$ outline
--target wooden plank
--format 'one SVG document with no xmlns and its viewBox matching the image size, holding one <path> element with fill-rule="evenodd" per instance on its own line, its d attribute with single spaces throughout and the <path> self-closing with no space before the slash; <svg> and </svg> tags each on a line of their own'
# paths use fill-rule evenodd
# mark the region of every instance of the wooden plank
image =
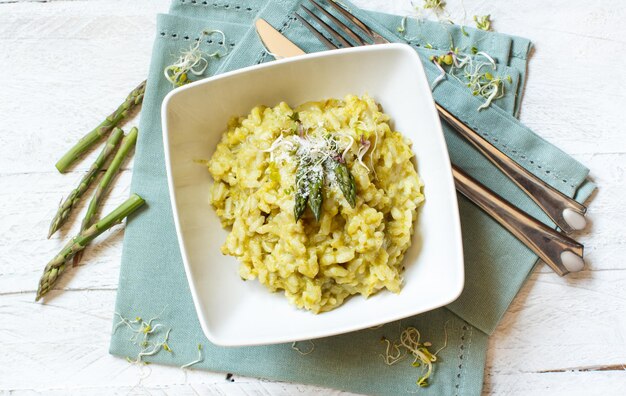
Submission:
<svg viewBox="0 0 626 396">
<path fill-rule="evenodd" d="M 486 375 L 483 395 L 519 395 L 548 396 L 561 395 L 576 396 L 599 395 L 621 395 L 626 387 L 626 371 L 604 371 L 582 372 L 573 371 L 562 373 L 545 373 L 541 374 L 521 372 L 507 375 L 495 374 L 490 373 Z"/>
<path fill-rule="evenodd" d="M 33 302 L 35 286 L 44 264 L 62 245 L 63 238 L 44 239 L 56 202 L 74 186 L 95 153 L 68 175 L 60 175 L 52 167 L 58 156 L 120 103 L 127 91 L 146 75 L 154 33 L 155 13 L 167 11 L 169 0 L 19 2 L 0 0 L 0 69 L 12 72 L 0 74 L 0 113 L 6 116 L 0 127 L 0 269 L 0 331 L 4 343 L 0 369 L 0 389 L 8 394 L 198 394 L 239 395 L 342 394 L 321 388 L 235 377 L 235 383 L 227 382 L 223 375 L 158 366 L 137 367 L 107 354 L 121 250 L 122 227 L 99 238 L 96 246 L 86 252 L 84 266 L 69 273 L 52 293 L 56 297 L 45 306 Z M 536 43 L 521 119 L 540 134 L 591 167 L 591 177 L 601 186 L 590 210 L 591 228 L 576 237 L 586 244 L 587 271 L 561 279 L 541 265 L 517 297 L 490 341 L 484 394 L 581 394 L 616 394 L 626 388 L 626 375 L 621 368 L 626 362 L 626 246 L 623 229 L 626 219 L 622 198 L 626 193 L 626 141 L 619 129 L 626 96 L 619 88 L 626 85 L 626 76 L 612 71 L 626 60 L 626 41 L 622 35 L 626 11 L 620 0 L 610 0 L 597 4 L 575 0 L 500 2 L 465 0 L 465 11 L 459 2 L 449 2 L 446 16 L 458 22 L 478 14 L 492 14 L 495 29 L 531 38 Z M 358 5 L 377 10 L 405 14 L 413 11 L 408 1 L 355 0 Z M 128 196 L 129 170 L 123 172 L 107 201 L 105 213 Z M 65 235 L 75 233 L 85 208 L 83 204 Z"/>
</svg>

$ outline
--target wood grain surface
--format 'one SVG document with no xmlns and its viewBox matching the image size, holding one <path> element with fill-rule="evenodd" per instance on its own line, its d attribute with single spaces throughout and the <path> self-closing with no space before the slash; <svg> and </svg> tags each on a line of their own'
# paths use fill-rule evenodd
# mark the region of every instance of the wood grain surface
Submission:
<svg viewBox="0 0 626 396">
<path fill-rule="evenodd" d="M 51 293 L 55 298 L 45 305 L 34 303 L 34 292 L 43 266 L 58 251 L 67 235 L 77 232 L 79 215 L 67 231 L 45 240 L 48 225 L 62 196 L 70 191 L 95 157 L 95 153 L 64 176 L 54 169 L 55 160 L 84 133 L 95 125 L 146 75 L 154 33 L 156 12 L 167 12 L 169 0 L 100 1 L 90 0 L 37 2 L 0 0 L 0 259 L 0 393 L 15 395 L 31 394 L 280 395 L 347 394 L 322 388 L 236 377 L 232 383 L 219 374 L 157 366 L 136 367 L 107 353 L 119 270 L 123 225 L 103 235 L 87 250 L 80 268 L 70 271 Z M 626 194 L 626 133 L 622 117 L 626 112 L 626 4 L 621 0 L 594 2 L 579 0 L 483 0 L 449 0 L 447 7 L 450 18 L 459 23 L 475 14 L 491 14 L 495 30 L 523 36 L 535 42 L 521 118 L 528 126 L 590 167 L 592 177 L 600 187 L 589 210 L 590 227 L 576 237 L 586 245 L 586 270 L 562 279 L 540 264 L 515 300 L 490 341 L 483 393 L 499 395 L 618 395 L 626 391 L 626 212 L 623 198 Z M 132 163 L 126 165 L 102 211 L 110 211 L 128 195 Z M 412 11 L 407 0 L 354 0 L 365 8 L 402 14 Z"/>
</svg>

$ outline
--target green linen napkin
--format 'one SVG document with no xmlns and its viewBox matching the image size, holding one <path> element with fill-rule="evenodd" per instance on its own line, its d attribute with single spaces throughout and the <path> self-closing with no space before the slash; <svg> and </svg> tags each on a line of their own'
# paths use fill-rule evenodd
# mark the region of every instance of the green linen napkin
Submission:
<svg viewBox="0 0 626 396">
<path fill-rule="evenodd" d="M 161 101 L 172 88 L 163 77 L 163 68 L 174 61 L 181 50 L 189 48 L 204 29 L 219 29 L 225 33 L 230 54 L 226 57 L 211 61 L 206 76 L 271 60 L 259 43 L 251 24 L 257 16 L 264 17 L 307 52 L 324 49 L 290 15 L 299 2 L 289 1 L 174 0 L 170 15 L 160 15 L 142 113 L 131 189 L 147 199 L 148 207 L 130 219 L 126 227 L 116 311 L 127 317 L 159 315 L 159 322 L 172 330 L 168 343 L 173 353 L 162 352 L 145 360 L 164 364 L 181 365 L 197 359 L 197 344 L 202 344 L 204 360 L 193 367 L 243 375 L 318 385 L 371 394 L 397 394 L 417 391 L 416 380 L 420 372 L 407 360 L 388 367 L 379 355 L 386 350 L 381 338 L 397 339 L 402 328 L 413 326 L 421 331 L 423 340 L 431 341 L 435 349 L 442 347 L 447 337 L 447 347 L 440 352 L 430 387 L 418 389 L 427 394 L 479 394 L 481 389 L 488 333 L 492 331 L 536 261 L 536 257 L 507 232 L 471 204 L 460 198 L 466 266 L 466 285 L 463 295 L 450 306 L 377 328 L 303 343 L 301 349 L 314 348 L 310 354 L 302 355 L 287 345 L 234 348 L 222 348 L 210 344 L 203 335 L 196 317 L 176 240 L 165 174 L 160 113 Z M 476 108 L 482 103 L 461 84 L 450 78 L 438 85 L 434 92 L 436 99 L 529 169 L 565 193 L 583 201 L 594 187 L 585 180 L 587 169 L 524 127 L 511 114 L 517 113 L 525 73 L 526 57 L 530 44 L 528 40 L 466 28 L 467 38 L 456 25 L 443 28 L 435 22 L 408 23 L 405 35 L 423 57 L 429 79 L 434 79 L 439 71 L 426 59 L 430 54 L 447 49 L 451 36 L 456 47 L 467 49 L 475 46 L 489 53 L 498 63 L 498 72 L 513 76 L 509 93 L 487 110 L 477 113 Z M 445 132 L 453 161 L 525 210 L 547 221 L 532 202 L 478 154 L 446 127 Z M 403 41 L 393 33 L 401 21 L 400 17 L 361 11 L 347 4 L 356 13 L 392 41 Z M 113 333 L 110 352 L 119 356 L 136 356 L 140 348 L 129 341 L 131 334 L 127 328 L 119 328 Z M 203 37 L 205 50 L 210 51 L 218 45 L 214 37 Z"/>
</svg>

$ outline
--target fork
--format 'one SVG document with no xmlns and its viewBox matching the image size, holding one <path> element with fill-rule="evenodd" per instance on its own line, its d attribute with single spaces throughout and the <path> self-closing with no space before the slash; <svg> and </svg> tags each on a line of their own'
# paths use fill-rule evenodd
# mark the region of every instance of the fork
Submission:
<svg viewBox="0 0 626 396">
<path fill-rule="evenodd" d="M 490 215 L 532 250 L 558 274 L 562 276 L 570 272 L 580 271 L 583 267 L 583 246 L 574 240 L 554 230 L 517 208 L 501 197 L 469 176 L 453 164 L 453 172 L 457 190 Z M 507 156 L 439 104 L 434 102 L 441 117 L 525 192 L 555 223 L 565 234 L 585 227 L 585 207 L 544 182 Z M 319 17 L 310 9 L 301 4 L 299 8 L 323 29 L 318 30 L 296 11 L 295 17 L 329 49 L 389 43 L 389 41 L 374 31 L 358 18 L 332 0 L 326 1 L 331 7 L 359 30 L 351 28 L 326 9 L 317 0 L 309 0 L 310 4 L 327 18 L 335 27 L 330 25 Z M 340 45 L 334 43 L 326 37 L 325 32 L 334 38 Z"/>
<path fill-rule="evenodd" d="M 454 128 L 457 132 L 477 149 L 528 195 L 554 222 L 563 232 L 568 234 L 574 231 L 583 229 L 586 224 L 584 216 L 586 212 L 586 207 L 560 192 L 527 170 L 498 149 L 476 132 L 457 118 L 442 106 L 434 102 L 441 118 Z M 364 45 L 389 43 L 389 41 L 374 31 L 358 18 L 332 0 L 325 2 L 361 31 L 360 35 L 328 11 L 317 0 L 309 0 L 311 4 L 332 22 L 337 28 L 331 26 L 302 4 L 299 8 L 309 16 L 330 35 L 340 43 L 341 47 L 351 47 Z M 296 13 L 295 15 L 305 27 L 310 30 L 328 49 L 336 49 L 340 47 L 328 39 L 318 30 L 300 15 Z M 337 29 L 344 33 L 345 37 Z"/>
</svg>

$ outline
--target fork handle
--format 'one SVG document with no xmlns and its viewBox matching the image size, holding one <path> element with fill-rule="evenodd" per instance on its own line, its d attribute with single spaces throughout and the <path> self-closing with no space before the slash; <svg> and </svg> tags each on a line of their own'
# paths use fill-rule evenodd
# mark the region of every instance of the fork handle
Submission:
<svg viewBox="0 0 626 396">
<path fill-rule="evenodd" d="M 522 211 L 468 175 L 453 164 L 453 174 L 457 190 L 497 221 L 543 260 L 558 274 L 562 276 L 570 272 L 578 272 L 584 268 L 583 254 L 584 246 L 571 238 L 556 231 Z"/>
<path fill-rule="evenodd" d="M 436 102 L 436 107 L 441 117 L 506 175 L 540 206 L 543 211 L 550 217 L 563 232 L 568 233 L 584 228 L 586 223 L 584 216 L 587 208 L 565 195 L 540 179 L 506 155 Z"/>
</svg>

